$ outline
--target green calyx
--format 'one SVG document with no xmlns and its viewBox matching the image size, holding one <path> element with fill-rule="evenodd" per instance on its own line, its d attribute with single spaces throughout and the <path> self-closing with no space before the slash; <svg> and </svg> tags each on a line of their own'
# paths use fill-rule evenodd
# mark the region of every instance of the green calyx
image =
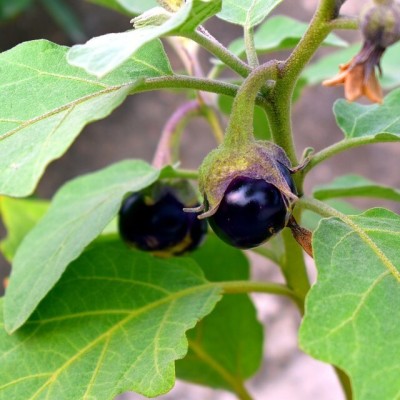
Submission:
<svg viewBox="0 0 400 400">
<path fill-rule="evenodd" d="M 231 181 L 237 177 L 245 177 L 255 179 L 262 179 L 278 188 L 282 194 L 285 200 L 288 209 L 291 210 L 297 197 L 291 190 L 284 176 L 281 171 L 282 166 L 290 171 L 291 167 L 290 162 L 282 148 L 270 142 L 253 140 L 246 143 L 241 147 L 230 147 L 223 144 L 219 147 L 208 154 L 201 166 L 199 172 L 199 188 L 204 197 L 206 211 L 202 216 L 203 218 L 211 216 L 216 212 L 225 192 Z"/>
<path fill-rule="evenodd" d="M 400 6 L 399 2 L 391 0 L 374 0 L 374 2 L 369 3 L 362 11 L 360 17 L 360 26 L 365 39 L 377 46 L 385 48 L 397 42 L 400 38 Z"/>
<path fill-rule="evenodd" d="M 214 214 L 217 210 L 230 183 L 237 177 L 245 177 L 255 179 L 262 179 L 278 188 L 281 192 L 289 211 L 298 197 L 291 190 L 282 172 L 283 167 L 291 172 L 291 164 L 283 149 L 272 142 L 255 140 L 253 130 L 255 99 L 261 88 L 272 81 L 276 81 L 279 72 L 277 60 L 271 62 L 255 68 L 243 83 L 235 99 L 223 143 L 216 149 L 209 153 L 203 162 L 199 170 L 199 187 L 204 199 L 204 205 L 194 211 L 205 211 L 199 218 L 205 218 Z"/>
</svg>

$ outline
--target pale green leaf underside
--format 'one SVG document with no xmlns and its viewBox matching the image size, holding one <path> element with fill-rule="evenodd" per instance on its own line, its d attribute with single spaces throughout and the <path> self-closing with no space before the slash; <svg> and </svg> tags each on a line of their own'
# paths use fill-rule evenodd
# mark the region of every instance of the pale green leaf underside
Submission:
<svg viewBox="0 0 400 400">
<path fill-rule="evenodd" d="M 44 214 L 47 210 L 49 206 L 49 202 L 43 200 L 29 199 L 20 199 L 5 197 L 0 197 L 0 213 L 2 221 L 6 228 L 7 232 L 7 237 L 0 242 L 0 249 L 1 251 L 8 261 L 11 261 L 15 254 L 22 240 Z"/>
<path fill-rule="evenodd" d="M 218 285 L 207 283 L 195 262 L 185 258 L 165 260 L 157 259 L 145 253 L 130 250 L 121 242 L 95 244 L 70 266 L 59 282 L 43 301 L 22 329 L 10 337 L 0 326 L 0 398 L 32 400 L 50 399 L 65 400 L 113 400 L 117 394 L 127 391 L 133 391 L 149 396 L 157 396 L 171 389 L 175 381 L 174 361 L 184 356 L 187 351 L 187 343 L 184 333 L 210 312 L 220 297 Z"/>
<path fill-rule="evenodd" d="M 262 22 L 274 8 L 280 4 L 283 0 L 243 0 L 239 1 L 233 0 L 223 0 L 221 12 L 218 15 L 218 17 L 231 23 L 238 24 L 243 26 L 252 27 Z"/>
<path fill-rule="evenodd" d="M 254 40 L 257 53 L 261 54 L 294 48 L 304 34 L 308 26 L 307 24 L 288 17 L 279 15 L 270 18 L 257 29 L 254 35 Z M 245 47 L 243 39 L 239 38 L 234 41 L 229 45 L 229 49 L 237 55 L 240 56 L 245 53 Z M 345 47 L 347 43 L 336 35 L 335 34 L 331 34 L 324 40 L 323 45 Z"/>
<path fill-rule="evenodd" d="M 224 297 L 217 305 L 211 314 L 198 323 L 195 328 L 188 333 L 189 349 L 187 356 L 183 359 L 177 362 L 176 369 L 178 378 L 216 388 L 223 388 L 241 394 L 244 381 L 255 373 L 259 368 L 262 359 L 263 339 L 263 332 L 261 324 L 257 321 L 255 307 L 247 295 L 230 295 Z M 190 255 L 199 264 L 207 279 L 212 282 L 249 279 L 249 262 L 241 251 L 225 244 L 213 235 L 209 235 L 206 243 L 198 250 Z"/>
<path fill-rule="evenodd" d="M 360 138 L 365 137 L 375 137 L 377 141 L 391 141 L 400 140 L 400 89 L 396 89 L 386 96 L 382 105 L 363 105 L 356 103 L 350 103 L 344 100 L 338 100 L 334 106 L 334 111 L 337 123 L 345 135 L 346 139 Z"/>
<path fill-rule="evenodd" d="M 158 4 L 156 0 L 96 0 L 89 0 L 90 2 L 106 7 L 113 9 L 117 11 L 125 13 L 129 15 L 136 15 L 140 14 L 149 9 L 157 6 Z"/>
<path fill-rule="evenodd" d="M 124 195 L 129 192 L 137 191 L 151 184 L 158 178 L 159 172 L 144 162 L 138 161 L 123 161 L 91 174 L 82 176 L 64 185 L 57 193 L 48 211 L 44 217 L 24 239 L 15 256 L 9 285 L 7 289 L 5 300 L 5 318 L 6 328 L 10 333 L 23 324 L 58 280 L 70 262 L 77 258 L 88 244 L 94 240 L 117 214 Z"/>
<path fill-rule="evenodd" d="M 344 64 L 350 61 L 352 57 L 354 57 L 361 48 L 361 44 L 357 44 L 323 57 L 314 63 L 313 63 L 304 70 L 302 77 L 306 79 L 309 84 L 314 85 L 319 83 L 326 79 L 331 78 L 337 74 L 339 70 L 339 64 Z M 400 71 L 399 67 L 400 61 L 400 43 L 397 43 L 386 50 L 382 59 L 382 66 L 383 74 L 380 80 L 383 87 L 387 89 L 391 89 L 400 85 Z"/>
<path fill-rule="evenodd" d="M 16 197 L 26 196 L 32 193 L 38 181 L 49 163 L 64 153 L 86 124 L 107 116 L 122 103 L 138 79 L 172 74 L 171 70 L 160 42 L 155 41 L 144 48 L 120 68 L 104 80 L 97 80 L 80 69 L 70 66 L 65 59 L 68 48 L 41 40 L 24 43 L 0 55 L 0 141 L 0 193 Z"/>
<path fill-rule="evenodd" d="M 168 34 L 193 31 L 197 26 L 220 10 L 221 0 L 188 0 L 184 6 L 177 12 L 172 15 L 166 22 L 158 26 L 148 26 L 138 29 L 125 32 L 108 34 L 91 39 L 86 44 L 73 46 L 68 54 L 68 62 L 72 65 L 80 67 L 84 69 L 91 74 L 101 77 L 105 76 L 123 63 L 143 46 L 153 40 Z"/>
<path fill-rule="evenodd" d="M 314 357 L 338 366 L 347 372 L 351 378 L 355 400 L 389 400 L 398 399 L 400 392 L 400 348 L 399 344 L 400 332 L 400 217 L 392 212 L 382 209 L 372 209 L 361 215 L 350 217 L 350 225 L 335 218 L 323 220 L 315 233 L 313 242 L 315 258 L 318 270 L 318 280 L 309 293 L 306 304 L 306 313 L 300 331 L 300 344 L 305 351 Z"/>
<path fill-rule="evenodd" d="M 387 199 L 387 200 L 400 201 L 400 191 L 391 187 L 384 186 L 360 176 L 354 175 L 347 175 L 336 178 L 334 181 L 325 185 L 321 185 L 314 188 L 313 193 L 314 197 L 320 200 L 341 197 L 371 197 Z"/>
</svg>

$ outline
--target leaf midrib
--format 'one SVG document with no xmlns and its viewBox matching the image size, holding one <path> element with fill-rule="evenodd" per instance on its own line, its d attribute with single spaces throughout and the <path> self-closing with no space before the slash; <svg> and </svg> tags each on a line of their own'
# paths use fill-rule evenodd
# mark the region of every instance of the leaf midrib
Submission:
<svg viewBox="0 0 400 400">
<path fill-rule="evenodd" d="M 169 302 L 173 302 L 187 296 L 200 292 L 208 290 L 214 290 L 209 295 L 213 295 L 216 290 L 220 291 L 222 287 L 217 283 L 206 283 L 185 289 L 178 292 L 171 293 L 171 295 L 165 297 L 141 308 L 140 309 L 132 310 L 129 315 L 117 323 L 105 332 L 93 340 L 79 351 L 72 357 L 54 372 L 52 373 L 50 377 L 28 400 L 33 400 L 54 381 L 55 381 L 60 374 L 64 372 L 67 368 L 104 339 L 111 338 L 115 332 L 122 328 L 125 325 L 137 317 Z M 14 381 L 7 383 L 8 386 L 18 382 Z"/>
</svg>

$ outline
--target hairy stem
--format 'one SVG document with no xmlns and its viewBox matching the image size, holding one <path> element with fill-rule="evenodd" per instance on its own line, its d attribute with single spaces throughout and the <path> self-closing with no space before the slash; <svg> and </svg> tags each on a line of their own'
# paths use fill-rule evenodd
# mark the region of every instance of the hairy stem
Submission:
<svg viewBox="0 0 400 400">
<path fill-rule="evenodd" d="M 340 153 L 350 149 L 370 144 L 376 143 L 376 138 L 365 136 L 367 137 L 362 137 L 347 139 L 343 140 L 332 145 L 328 147 L 313 155 L 308 165 L 305 167 L 304 172 L 305 174 L 322 162 Z M 387 142 L 396 141 L 395 139 L 391 140 L 387 140 Z"/>
<path fill-rule="evenodd" d="M 277 76 L 277 61 L 272 61 L 256 68 L 246 79 L 241 86 L 235 98 L 232 108 L 231 115 L 226 132 L 225 138 L 225 142 L 229 145 L 241 146 L 245 143 L 254 139 L 253 131 L 254 109 L 254 104 L 260 89 L 264 86 L 267 80 L 271 79 L 275 80 Z"/>
<path fill-rule="evenodd" d="M 237 85 L 210 79 L 204 78 L 191 77 L 184 75 L 173 75 L 171 76 L 167 76 L 155 78 L 149 78 L 145 79 L 134 87 L 131 94 L 148 91 L 168 88 L 175 89 L 187 89 L 200 90 L 213 93 L 226 95 L 234 98 L 238 92 L 240 87 Z M 263 96 L 257 95 L 255 102 L 258 105 L 262 107 L 266 106 L 267 102 Z"/>
<path fill-rule="evenodd" d="M 238 57 L 232 53 L 212 36 L 203 28 L 199 28 L 199 29 L 193 32 L 185 34 L 185 37 L 189 38 L 197 43 L 212 54 L 218 58 L 232 70 L 238 74 L 243 77 L 247 77 L 250 72 L 251 72 L 251 68 Z"/>
<path fill-rule="evenodd" d="M 253 27 L 249 27 L 245 26 L 244 29 L 244 39 L 248 64 L 253 68 L 255 68 L 259 66 L 259 62 L 258 58 L 254 41 L 254 31 Z"/>
<path fill-rule="evenodd" d="M 329 22 L 329 26 L 331 30 L 357 30 L 359 27 L 359 20 L 357 17 L 351 16 L 339 16 L 339 17 Z"/>
<path fill-rule="evenodd" d="M 291 107 L 293 92 L 301 72 L 333 28 L 329 24 L 335 17 L 337 10 L 337 5 L 335 0 L 321 0 L 310 24 L 305 34 L 286 61 L 280 67 L 280 74 L 270 98 L 271 107 L 265 107 L 270 122 L 272 135 L 275 143 L 284 148 L 293 165 L 298 165 L 292 134 Z M 302 193 L 302 181 L 299 174 L 295 179 L 300 193 Z"/>
</svg>

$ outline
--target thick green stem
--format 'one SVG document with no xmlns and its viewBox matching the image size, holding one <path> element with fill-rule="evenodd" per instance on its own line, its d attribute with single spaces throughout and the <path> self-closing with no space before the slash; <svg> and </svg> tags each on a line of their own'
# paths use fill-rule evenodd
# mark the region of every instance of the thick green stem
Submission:
<svg viewBox="0 0 400 400">
<path fill-rule="evenodd" d="M 204 78 L 191 77 L 184 75 L 173 75 L 171 76 L 167 76 L 155 78 L 147 78 L 133 88 L 131 94 L 148 91 L 168 88 L 175 89 L 188 89 L 199 90 L 219 94 L 224 94 L 231 97 L 235 97 L 240 87 L 237 85 L 210 79 Z M 267 102 L 263 96 L 259 95 L 256 98 L 256 104 L 262 107 L 266 106 Z"/>
<path fill-rule="evenodd" d="M 254 104 L 260 89 L 264 86 L 267 80 L 270 79 L 276 80 L 277 76 L 277 61 L 272 61 L 262 65 L 254 70 L 246 79 L 241 86 L 235 98 L 232 108 L 231 115 L 225 135 L 225 142 L 227 145 L 239 147 L 248 142 L 254 140 L 253 130 L 254 110 Z"/>
<path fill-rule="evenodd" d="M 293 93 L 300 74 L 332 29 L 330 24 L 335 17 L 338 10 L 336 1 L 332 0 L 321 0 L 310 24 L 305 34 L 286 61 L 280 66 L 279 77 L 272 92 L 268 98 L 268 104 L 264 107 L 268 117 L 274 142 L 283 148 L 286 152 L 293 165 L 298 165 L 297 157 L 293 140 L 291 114 L 291 105 Z M 294 178 L 300 195 L 303 191 L 302 186 L 303 180 L 301 174 L 297 174 Z"/>
<path fill-rule="evenodd" d="M 185 34 L 185 37 L 189 38 L 197 43 L 212 54 L 221 60 L 227 66 L 242 77 L 247 77 L 250 72 L 251 72 L 251 68 L 238 57 L 232 53 L 205 30 L 202 27 L 202 31 L 197 30 L 193 32 Z"/>
<path fill-rule="evenodd" d="M 275 87 L 273 96 L 269 97 L 269 103 L 264 106 L 264 109 L 267 115 L 273 141 L 278 145 L 284 149 L 293 166 L 298 165 L 298 163 L 292 132 L 291 109 L 291 93 L 282 91 L 278 88 Z M 279 79 L 276 84 L 279 86 Z"/>
</svg>

